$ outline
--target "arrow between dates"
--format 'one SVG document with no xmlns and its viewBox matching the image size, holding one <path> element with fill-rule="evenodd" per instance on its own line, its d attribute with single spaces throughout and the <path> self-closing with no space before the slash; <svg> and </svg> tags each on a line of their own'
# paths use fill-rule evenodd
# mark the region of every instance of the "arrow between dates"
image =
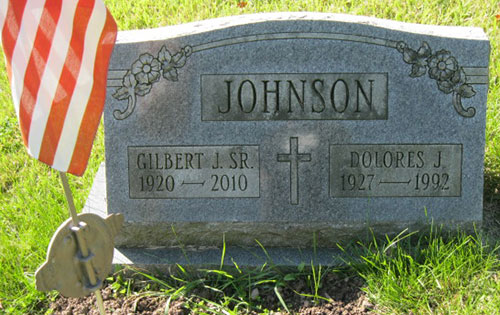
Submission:
<svg viewBox="0 0 500 315">
<path fill-rule="evenodd" d="M 204 186 L 205 182 L 206 181 L 200 182 L 188 182 L 184 181 L 183 180 L 182 185 L 199 185 Z"/>
<path fill-rule="evenodd" d="M 411 181 L 411 178 L 410 180 L 406 182 L 407 181 L 382 181 L 382 180 L 378 183 L 383 184 L 405 184 L 409 185 Z"/>
</svg>

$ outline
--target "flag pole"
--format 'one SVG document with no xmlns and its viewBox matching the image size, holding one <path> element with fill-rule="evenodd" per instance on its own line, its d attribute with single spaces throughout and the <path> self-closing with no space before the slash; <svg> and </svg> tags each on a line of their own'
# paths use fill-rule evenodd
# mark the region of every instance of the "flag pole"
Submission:
<svg viewBox="0 0 500 315">
<path fill-rule="evenodd" d="M 70 214 L 74 226 L 78 226 L 79 224 L 79 220 L 76 211 L 76 207 L 75 207 L 73 198 L 71 190 L 69 186 L 68 180 L 66 174 L 63 172 L 59 172 L 62 183 L 64 189 L 65 195 L 67 201 Z"/>
<path fill-rule="evenodd" d="M 86 225 L 85 222 L 80 222 L 78 218 L 71 190 L 68 181 L 67 177 L 65 173 L 60 171 L 59 173 L 64 190 L 69 210 L 73 224 L 72 230 L 76 237 L 79 250 L 85 266 L 85 270 L 91 287 L 97 286 L 99 281 L 96 277 L 94 269 L 92 267 L 91 262 L 88 258 L 90 253 L 85 239 L 82 233 Z M 100 314 L 105 315 L 105 311 L 102 297 L 99 287 L 94 292 L 96 296 L 96 299 Z"/>
</svg>

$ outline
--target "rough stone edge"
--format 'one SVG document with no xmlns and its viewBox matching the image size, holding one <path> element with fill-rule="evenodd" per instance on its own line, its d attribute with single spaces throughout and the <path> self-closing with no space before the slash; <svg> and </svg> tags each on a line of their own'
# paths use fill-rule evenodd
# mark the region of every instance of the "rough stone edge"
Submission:
<svg viewBox="0 0 500 315">
<path fill-rule="evenodd" d="M 476 27 L 450 26 L 418 24 L 414 23 L 408 23 L 371 17 L 342 14 L 337 14 L 310 12 L 281 12 L 279 13 L 262 13 L 232 16 L 206 20 L 182 24 L 151 29 L 120 31 L 117 38 L 117 43 L 121 43 L 142 42 L 164 40 L 171 38 L 196 34 L 242 25 L 274 21 L 295 21 L 299 20 L 306 21 L 323 21 L 353 23 L 404 32 L 426 35 L 461 39 L 480 40 L 488 40 L 486 35 L 482 28 Z"/>
<path fill-rule="evenodd" d="M 285 248 L 267 248 L 263 249 L 258 247 L 226 247 L 224 253 L 221 248 L 183 248 L 179 247 L 173 248 L 121 248 L 115 249 L 113 264 L 123 266 L 130 266 L 136 268 L 157 271 L 167 272 L 176 268 L 177 264 L 187 268 L 198 269 L 220 269 L 221 259 L 224 256 L 223 268 L 229 269 L 237 267 L 240 268 L 259 268 L 265 265 L 280 268 L 295 268 L 302 263 L 305 266 L 317 265 L 326 266 L 340 266 L 345 265 L 346 261 L 351 261 L 350 256 L 338 249 L 332 248 L 305 249 Z"/>
<path fill-rule="evenodd" d="M 222 246 L 222 233 L 224 233 L 226 246 L 238 246 L 251 247 L 258 246 L 256 240 L 260 241 L 266 248 L 271 247 L 283 248 L 283 244 L 289 244 L 288 247 L 309 248 L 315 246 L 327 248 L 335 248 L 339 244 L 347 244 L 359 242 L 370 242 L 374 237 L 378 239 L 392 238 L 404 231 L 410 233 L 426 234 L 430 228 L 437 229 L 443 234 L 461 231 L 474 235 L 474 231 L 481 228 L 481 222 L 475 221 L 454 221 L 440 222 L 429 219 L 425 221 L 409 222 L 366 223 L 339 225 L 327 222 L 302 223 L 272 222 L 171 222 L 166 227 L 164 223 L 139 223 L 132 224 L 125 222 L 125 231 L 115 239 L 115 244 L 119 247 L 150 247 L 152 241 L 156 247 L 175 247 L 179 245 L 189 246 L 217 247 Z M 162 234 L 161 238 L 155 237 Z"/>
</svg>

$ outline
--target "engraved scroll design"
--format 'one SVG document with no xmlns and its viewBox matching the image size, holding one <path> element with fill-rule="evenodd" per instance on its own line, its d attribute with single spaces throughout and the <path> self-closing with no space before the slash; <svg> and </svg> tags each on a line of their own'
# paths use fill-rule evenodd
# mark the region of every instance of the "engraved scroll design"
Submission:
<svg viewBox="0 0 500 315">
<path fill-rule="evenodd" d="M 186 46 L 174 55 L 163 45 L 156 57 L 148 53 L 141 54 L 137 60 L 132 65 L 123 78 L 122 86 L 116 89 L 112 96 L 118 100 L 123 100 L 128 99 L 128 104 L 126 109 L 122 111 L 117 109 L 112 113 L 117 120 L 123 120 L 132 114 L 135 108 L 138 96 L 144 96 L 151 92 L 153 84 L 159 81 L 162 77 L 169 81 L 178 81 L 178 73 L 177 69 L 182 68 L 185 64 L 187 59 L 192 53 L 192 46 Z"/>
<path fill-rule="evenodd" d="M 472 107 L 465 109 L 462 104 L 461 99 L 473 97 L 476 93 L 471 85 L 467 83 L 467 77 L 462 66 L 460 67 L 455 57 L 451 55 L 449 51 L 442 50 L 432 53 L 431 49 L 427 42 L 422 42 L 420 48 L 416 51 L 408 47 L 406 43 L 400 41 L 397 45 L 397 50 L 403 54 L 403 60 L 408 64 L 412 65 L 410 77 L 420 77 L 428 73 L 429 77 L 437 81 L 438 89 L 444 93 L 448 94 L 452 94 L 454 107 L 458 114 L 464 117 L 469 118 L 474 117 L 476 110 Z"/>
</svg>

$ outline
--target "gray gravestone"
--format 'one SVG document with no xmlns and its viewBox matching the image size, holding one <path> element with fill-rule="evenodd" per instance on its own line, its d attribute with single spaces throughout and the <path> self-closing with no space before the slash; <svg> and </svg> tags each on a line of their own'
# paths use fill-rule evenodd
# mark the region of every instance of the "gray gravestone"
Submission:
<svg viewBox="0 0 500 315">
<path fill-rule="evenodd" d="M 310 13 L 277 13 L 231 17 L 157 29 L 121 32 L 110 63 L 105 120 L 106 172 L 107 195 L 98 192 L 105 185 L 102 178 L 96 183 L 87 208 L 103 211 L 107 199 L 107 213 L 123 212 L 126 224 L 116 242 L 123 252 L 122 262 L 170 264 L 180 262 L 199 264 L 219 262 L 223 237 L 231 256 L 240 264 L 255 264 L 256 239 L 282 264 L 308 262 L 313 245 L 319 248 L 323 259 L 328 260 L 336 243 L 369 236 L 371 228 L 376 234 L 397 233 L 406 228 L 414 230 L 434 224 L 453 229 L 459 227 L 470 229 L 482 222 L 483 170 L 489 43 L 482 29 L 409 24 L 363 17 Z M 179 250 L 179 245 L 189 249 L 188 254 Z"/>
</svg>

